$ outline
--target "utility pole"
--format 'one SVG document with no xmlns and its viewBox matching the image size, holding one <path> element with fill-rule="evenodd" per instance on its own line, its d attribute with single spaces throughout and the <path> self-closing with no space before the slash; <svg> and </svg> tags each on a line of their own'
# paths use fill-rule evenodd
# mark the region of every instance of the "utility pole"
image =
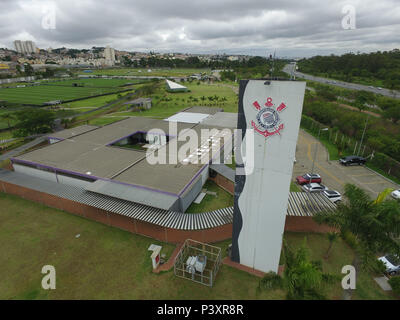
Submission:
<svg viewBox="0 0 400 320">
<path fill-rule="evenodd" d="M 357 154 L 358 157 L 359 155 L 363 141 L 365 135 L 367 124 L 369 119 L 369 115 L 368 115 L 366 120 L 363 132 L 360 143 L 359 148 Z"/>
<path fill-rule="evenodd" d="M 271 79 L 273 79 L 274 72 L 275 66 L 275 55 L 276 51 L 275 49 L 272 61 L 271 74 Z"/>
<path fill-rule="evenodd" d="M 326 131 L 330 129 L 328 128 L 321 129 L 321 127 L 318 132 L 318 136 L 317 139 L 318 141 L 317 141 L 315 149 L 314 154 L 312 165 L 311 175 L 310 178 L 310 183 L 312 178 L 311 177 L 314 172 L 314 168 L 315 160 L 317 153 L 317 152 L 319 140 L 320 135 L 321 131 Z"/>
</svg>

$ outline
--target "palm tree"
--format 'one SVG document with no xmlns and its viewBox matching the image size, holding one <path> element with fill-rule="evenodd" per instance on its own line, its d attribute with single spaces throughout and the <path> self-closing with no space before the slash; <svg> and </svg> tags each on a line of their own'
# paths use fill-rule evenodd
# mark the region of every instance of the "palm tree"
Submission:
<svg viewBox="0 0 400 320">
<path fill-rule="evenodd" d="M 325 255 L 324 258 L 327 259 L 329 258 L 329 255 L 332 248 L 334 242 L 337 241 L 339 234 L 336 232 L 329 232 L 328 231 L 327 236 L 329 242 L 329 246 Z"/>
<path fill-rule="evenodd" d="M 279 288 L 285 289 L 287 293 L 287 299 L 294 299 L 298 300 L 311 299 L 325 299 L 323 285 L 326 283 L 331 283 L 338 280 L 336 276 L 329 274 L 323 273 L 321 263 L 317 261 L 309 261 L 308 251 L 305 245 L 305 241 L 299 249 L 295 251 L 284 241 L 283 244 L 283 253 L 285 261 L 285 267 L 282 279 L 274 273 L 267 274 L 259 283 L 259 288 L 263 289 L 272 288 L 272 289 Z"/>
<path fill-rule="evenodd" d="M 363 266 L 371 269 L 376 270 L 375 255 L 378 252 L 388 252 L 396 254 L 400 254 L 400 245 L 397 240 L 400 235 L 400 206 L 398 202 L 394 200 L 387 200 L 383 201 L 384 197 L 380 196 L 374 201 L 367 195 L 365 191 L 351 184 L 346 184 L 344 196 L 348 200 L 338 205 L 335 212 L 322 212 L 315 215 L 314 218 L 318 223 L 325 223 L 340 230 L 341 235 L 352 234 L 356 241 L 357 251 L 361 255 Z"/>
</svg>

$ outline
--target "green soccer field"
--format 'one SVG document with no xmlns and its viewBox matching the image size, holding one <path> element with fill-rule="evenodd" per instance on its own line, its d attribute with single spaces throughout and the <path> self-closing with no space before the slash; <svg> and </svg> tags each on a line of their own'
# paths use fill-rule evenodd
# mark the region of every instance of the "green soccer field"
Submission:
<svg viewBox="0 0 400 320">
<path fill-rule="evenodd" d="M 74 84 L 81 85 L 85 87 L 118 87 L 132 85 L 144 82 L 147 80 L 137 79 L 101 79 L 103 78 L 86 79 L 72 79 L 57 81 L 52 81 L 44 82 L 44 84 L 54 86 L 74 86 Z"/>
<path fill-rule="evenodd" d="M 40 105 L 46 102 L 57 100 L 61 100 L 66 101 L 81 98 L 90 97 L 103 94 L 112 93 L 122 90 L 124 88 L 118 88 L 112 87 L 108 88 L 96 87 L 77 87 L 42 85 L 40 86 L 35 86 L 20 88 L 16 88 L 0 89 L 0 100 L 4 100 L 10 102 L 24 104 Z"/>
</svg>

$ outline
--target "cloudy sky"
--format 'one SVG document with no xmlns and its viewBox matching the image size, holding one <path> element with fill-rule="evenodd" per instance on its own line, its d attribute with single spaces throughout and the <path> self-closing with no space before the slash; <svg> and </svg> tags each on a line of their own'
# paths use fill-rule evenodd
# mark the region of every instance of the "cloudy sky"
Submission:
<svg viewBox="0 0 400 320">
<path fill-rule="evenodd" d="M 319 54 L 354 52 L 365 52 L 400 48 L 400 0 L 353 0 L 349 1 L 313 0 L 156 0 L 0 0 L 0 47 L 13 48 L 14 39 L 35 41 L 39 48 L 61 47 L 87 48 L 110 45 L 118 50 L 197 53 L 220 53 L 266 55 L 276 50 L 278 56 L 309 56 Z"/>
</svg>

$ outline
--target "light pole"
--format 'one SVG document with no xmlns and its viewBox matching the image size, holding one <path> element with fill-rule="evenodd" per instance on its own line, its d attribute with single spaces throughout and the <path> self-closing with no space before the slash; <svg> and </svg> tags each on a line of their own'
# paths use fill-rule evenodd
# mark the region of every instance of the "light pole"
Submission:
<svg viewBox="0 0 400 320">
<path fill-rule="evenodd" d="M 369 117 L 369 115 L 368 115 L 366 120 L 364 128 L 361 139 L 359 149 L 357 153 L 357 155 L 358 157 L 361 149 L 361 146 L 363 142 L 365 134 L 368 121 Z"/>
<path fill-rule="evenodd" d="M 310 183 L 312 178 L 311 177 L 314 171 L 314 167 L 316 155 L 317 154 L 318 144 L 320 142 L 317 142 L 316 145 L 315 149 L 314 154 L 312 165 L 311 175 L 310 178 Z M 321 129 L 320 127 L 318 134 L 317 140 L 319 141 L 319 140 L 320 135 L 321 131 L 325 131 L 329 130 L 329 128 L 325 128 Z"/>
</svg>

